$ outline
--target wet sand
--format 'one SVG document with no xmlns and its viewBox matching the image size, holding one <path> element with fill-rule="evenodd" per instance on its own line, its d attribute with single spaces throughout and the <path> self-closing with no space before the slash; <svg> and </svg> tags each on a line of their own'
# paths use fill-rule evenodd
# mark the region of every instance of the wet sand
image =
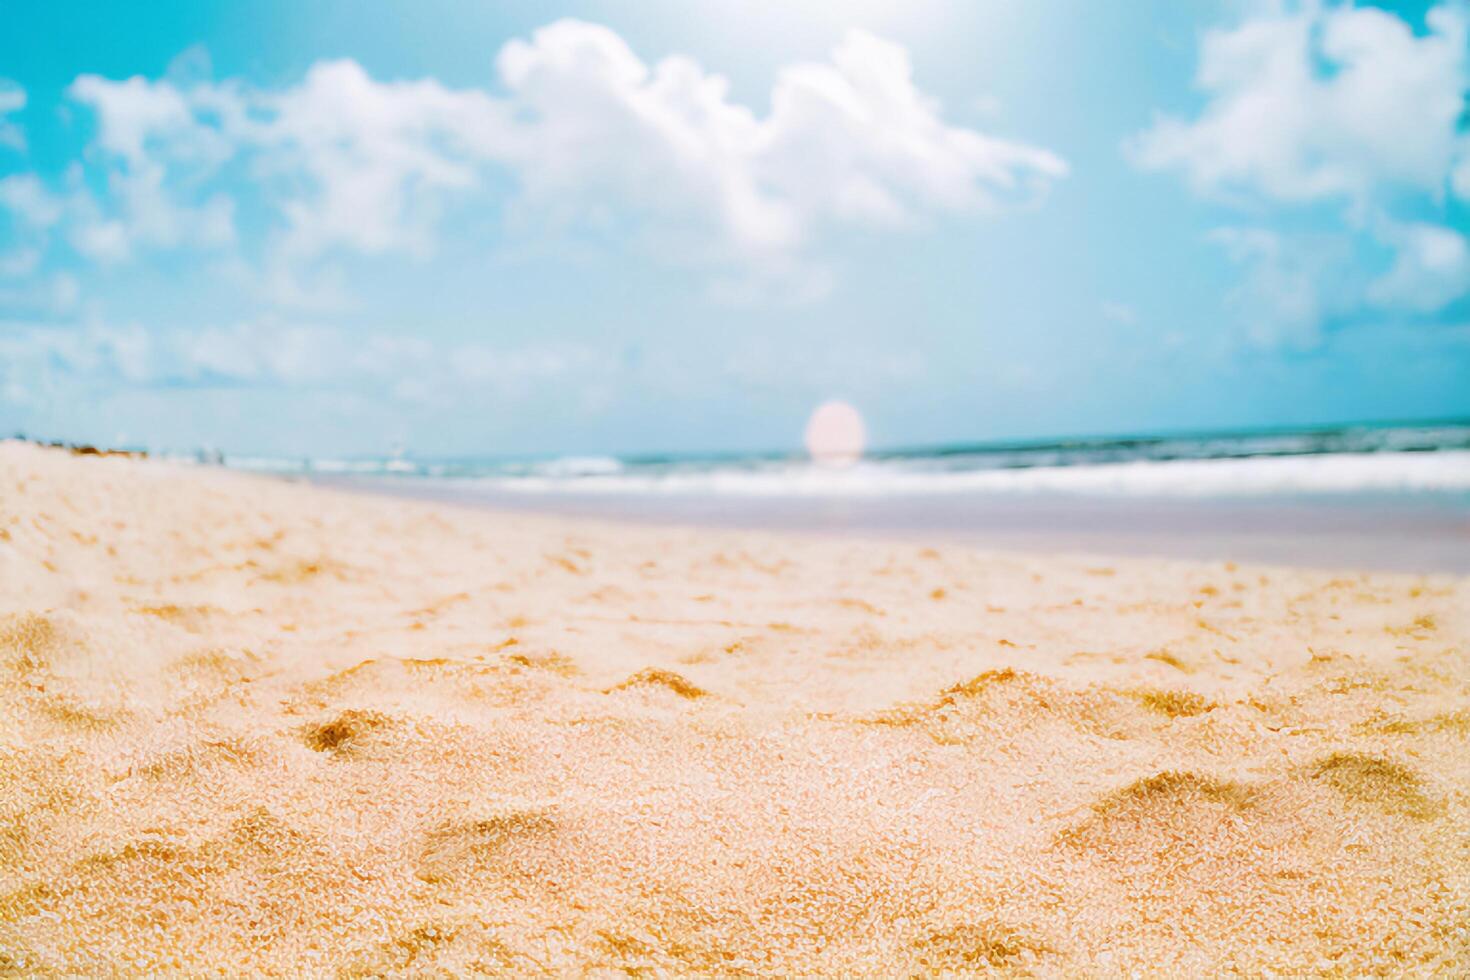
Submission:
<svg viewBox="0 0 1470 980">
<path fill-rule="evenodd" d="M 549 493 L 512 492 L 466 481 L 336 476 L 312 478 L 324 486 L 515 512 L 536 512 L 583 518 L 845 536 L 861 535 L 1044 553 L 1148 556 L 1193 560 L 1251 562 L 1326 569 L 1470 574 L 1470 495 L 1445 493 L 1350 493 L 1226 498 L 994 493 L 980 492 L 813 497 L 685 493 L 584 493 L 572 489 Z"/>
<path fill-rule="evenodd" d="M 0 853 L 0 969 L 21 972 L 486 973 L 1195 973 L 1220 971 L 1463 975 L 1470 967 L 1470 579 L 1443 574 L 1342 573 L 1153 558 L 1074 558 L 921 542 L 623 524 L 552 515 L 506 514 L 341 492 L 231 473 L 1 444 L 0 457 Z"/>
</svg>

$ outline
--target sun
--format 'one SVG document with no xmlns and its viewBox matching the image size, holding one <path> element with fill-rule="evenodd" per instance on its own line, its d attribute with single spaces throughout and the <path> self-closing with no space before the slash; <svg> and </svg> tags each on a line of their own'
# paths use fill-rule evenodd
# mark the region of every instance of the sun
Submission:
<svg viewBox="0 0 1470 980">
<path fill-rule="evenodd" d="M 849 465 L 861 458 L 866 444 L 866 429 L 861 415 L 856 408 L 844 401 L 832 400 L 819 405 L 813 412 L 806 425 L 804 439 L 806 449 L 816 463 L 831 465 Z"/>
</svg>

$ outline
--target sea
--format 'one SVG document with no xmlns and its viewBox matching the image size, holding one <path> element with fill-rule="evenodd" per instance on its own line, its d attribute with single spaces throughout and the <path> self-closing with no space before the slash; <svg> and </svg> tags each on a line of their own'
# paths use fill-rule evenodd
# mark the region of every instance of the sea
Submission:
<svg viewBox="0 0 1470 980">
<path fill-rule="evenodd" d="M 343 488 L 487 507 L 650 522 L 904 536 L 1082 553 L 1138 554 L 1428 572 L 1470 572 L 1470 419 L 1445 422 L 974 443 L 876 450 L 847 465 L 816 462 L 799 453 L 420 457 L 408 451 L 373 458 L 290 458 L 224 455 L 211 461 Z"/>
</svg>

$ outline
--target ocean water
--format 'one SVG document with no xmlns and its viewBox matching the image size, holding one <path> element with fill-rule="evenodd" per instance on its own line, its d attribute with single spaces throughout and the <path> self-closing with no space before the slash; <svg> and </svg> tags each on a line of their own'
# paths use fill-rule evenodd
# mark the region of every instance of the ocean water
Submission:
<svg viewBox="0 0 1470 980">
<path fill-rule="evenodd" d="M 457 505 L 638 522 L 887 537 L 1017 550 L 1238 561 L 1345 569 L 1470 573 L 1470 423 L 1409 426 L 1362 426 L 1331 429 L 953 446 L 875 452 L 850 466 L 819 465 L 797 454 L 730 456 L 564 456 L 529 459 L 392 457 L 306 460 L 226 457 L 223 463 L 352 490 L 440 501 Z"/>
<path fill-rule="evenodd" d="M 850 465 L 818 464 L 799 454 L 644 456 L 561 456 L 545 458 L 421 458 L 408 454 L 371 458 L 294 459 L 226 456 L 222 462 L 233 467 L 324 479 L 441 485 L 460 494 L 673 497 L 728 498 L 894 498 L 944 495 L 1217 498 L 1362 495 L 1432 495 L 1452 498 L 1470 497 L 1470 423 L 1409 426 L 1365 426 L 1310 430 L 960 445 L 877 451 Z"/>
</svg>

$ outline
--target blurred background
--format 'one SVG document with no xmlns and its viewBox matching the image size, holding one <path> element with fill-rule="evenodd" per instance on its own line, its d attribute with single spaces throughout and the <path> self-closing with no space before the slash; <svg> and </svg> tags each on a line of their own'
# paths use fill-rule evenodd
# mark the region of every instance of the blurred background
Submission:
<svg viewBox="0 0 1470 980">
<path fill-rule="evenodd" d="M 7 4 L 0 61 L 0 430 L 33 438 L 135 448 L 264 469 L 541 506 L 846 527 L 928 522 L 953 529 L 1055 528 L 1056 515 L 998 517 L 1022 499 L 1295 501 L 1303 517 L 1240 518 L 1267 538 L 1341 510 L 1323 539 L 1366 533 L 1365 557 L 1413 537 L 1443 565 L 1463 548 L 1470 487 L 1470 6 L 1433 4 L 814 2 L 493 5 L 465 3 Z M 814 426 L 821 405 L 838 412 L 836 428 Z"/>
</svg>

